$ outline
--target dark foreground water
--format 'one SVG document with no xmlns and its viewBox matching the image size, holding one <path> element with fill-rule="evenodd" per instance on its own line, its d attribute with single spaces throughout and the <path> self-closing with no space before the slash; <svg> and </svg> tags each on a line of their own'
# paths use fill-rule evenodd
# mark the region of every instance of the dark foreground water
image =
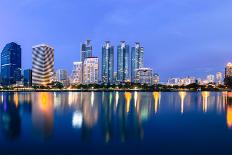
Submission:
<svg viewBox="0 0 232 155">
<path fill-rule="evenodd" d="M 42 93 L 0 93 L 0 154 L 87 154 L 177 154 L 232 154 L 232 94 L 225 92 L 199 92 L 195 93 L 187 92 L 162 93 L 156 92 L 77 92 L 52 93 L 40 92 Z"/>
</svg>

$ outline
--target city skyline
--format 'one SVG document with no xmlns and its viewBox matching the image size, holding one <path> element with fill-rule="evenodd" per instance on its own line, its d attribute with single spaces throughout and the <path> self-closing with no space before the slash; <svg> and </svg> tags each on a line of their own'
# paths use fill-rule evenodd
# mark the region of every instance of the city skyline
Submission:
<svg viewBox="0 0 232 155">
<path fill-rule="evenodd" d="M 9 1 L 3 0 L 0 7 L 0 14 L 4 15 L 0 19 L 4 24 L 0 26 L 0 47 L 2 50 L 6 43 L 14 41 L 22 46 L 22 59 L 27 60 L 31 60 L 31 46 L 41 43 L 47 43 L 54 46 L 56 55 L 55 58 L 56 63 L 54 68 L 67 68 L 70 74 L 73 62 L 80 59 L 80 43 L 87 39 L 93 40 L 93 52 L 100 58 L 101 46 L 105 40 L 110 40 L 115 47 L 121 40 L 126 40 L 128 44 L 132 45 L 135 41 L 140 41 L 144 48 L 147 54 L 144 56 L 145 66 L 150 66 L 156 72 L 160 73 L 161 81 L 165 81 L 171 76 L 195 76 L 202 77 L 219 71 L 223 72 L 225 64 L 232 60 L 230 53 L 232 49 L 230 28 L 232 24 L 230 18 L 230 11 L 232 7 L 232 2 L 228 0 L 222 2 L 207 0 L 203 2 L 199 0 L 189 0 L 185 2 L 178 2 L 170 0 L 147 1 L 150 3 L 144 3 L 144 1 L 133 1 L 127 0 L 123 2 L 113 0 L 105 2 L 101 0 L 93 1 L 80 1 L 58 2 L 44 0 L 38 1 Z M 21 68 L 31 68 L 31 62 L 24 61 Z M 82 14 L 87 5 L 91 12 Z M 141 6 L 141 9 L 136 9 L 136 6 Z M 62 61 L 64 56 L 66 56 L 66 61 Z M 125 9 L 123 4 L 129 6 Z M 42 13 L 40 7 L 44 8 Z M 102 10 L 99 8 L 110 8 Z"/>
</svg>

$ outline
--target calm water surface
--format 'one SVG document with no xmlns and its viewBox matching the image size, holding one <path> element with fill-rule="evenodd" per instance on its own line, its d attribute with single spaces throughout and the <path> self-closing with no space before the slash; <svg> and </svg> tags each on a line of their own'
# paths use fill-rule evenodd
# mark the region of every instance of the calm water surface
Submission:
<svg viewBox="0 0 232 155">
<path fill-rule="evenodd" d="M 129 154 L 140 154 L 144 153 L 151 154 L 172 154 L 176 153 L 181 154 L 232 154 L 232 93 L 226 92 L 175 92 L 171 93 L 167 92 L 61 92 L 53 93 L 42 92 L 40 93 L 0 93 L 0 154 L 17 154 L 22 153 L 27 154 L 35 154 L 48 153 L 61 154 L 65 153 L 72 154 Z"/>
</svg>

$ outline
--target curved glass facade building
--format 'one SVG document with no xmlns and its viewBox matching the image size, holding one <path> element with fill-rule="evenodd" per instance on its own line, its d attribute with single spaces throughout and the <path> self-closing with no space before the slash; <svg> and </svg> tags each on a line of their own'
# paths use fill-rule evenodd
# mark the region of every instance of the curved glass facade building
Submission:
<svg viewBox="0 0 232 155">
<path fill-rule="evenodd" d="M 32 55 L 32 84 L 35 85 L 45 85 L 49 84 L 52 80 L 54 69 L 54 48 L 45 44 L 41 44 L 32 47 L 33 50 Z"/>
<path fill-rule="evenodd" d="M 134 47 L 131 48 L 131 82 L 135 82 L 136 76 L 136 70 L 140 68 L 143 68 L 144 66 L 144 48 L 140 46 L 140 43 L 138 42 L 136 42 Z"/>
<path fill-rule="evenodd" d="M 102 82 L 106 84 L 113 84 L 114 80 L 114 48 L 110 43 L 109 41 L 106 41 L 102 48 Z"/>
<path fill-rule="evenodd" d="M 20 81 L 22 76 L 21 75 L 21 46 L 13 42 L 9 43 L 8 43 L 4 48 L 1 54 L 1 71 L 2 85 L 6 85 L 5 86 L 16 84 L 16 81 Z"/>
<path fill-rule="evenodd" d="M 120 82 L 125 82 L 130 81 L 129 76 L 129 60 L 130 52 L 129 45 L 127 45 L 125 41 L 121 41 L 120 45 L 117 48 L 117 81 Z"/>
</svg>

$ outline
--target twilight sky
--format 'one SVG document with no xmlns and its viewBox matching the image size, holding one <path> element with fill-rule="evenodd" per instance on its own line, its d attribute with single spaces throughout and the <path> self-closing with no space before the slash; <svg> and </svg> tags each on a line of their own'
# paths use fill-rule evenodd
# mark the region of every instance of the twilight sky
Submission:
<svg viewBox="0 0 232 155">
<path fill-rule="evenodd" d="M 80 59 L 80 43 L 87 39 L 92 39 L 94 48 L 94 55 L 101 57 L 101 46 L 105 40 L 110 40 L 116 46 L 120 40 L 126 40 L 131 46 L 136 41 L 140 41 L 145 49 L 145 67 L 151 67 L 154 71 L 159 73 L 163 81 L 169 77 L 193 75 L 203 77 L 210 73 L 214 74 L 218 71 L 224 71 L 224 67 L 227 62 L 232 60 L 232 0 L 61 0 L 1 0 L 0 9 L 0 49 L 2 50 L 6 43 L 14 41 L 22 46 L 23 58 L 23 68 L 31 67 L 31 47 L 36 44 L 45 43 L 52 45 L 55 49 L 55 68 L 65 68 L 70 72 L 72 68 L 72 62 Z"/>
</svg>

